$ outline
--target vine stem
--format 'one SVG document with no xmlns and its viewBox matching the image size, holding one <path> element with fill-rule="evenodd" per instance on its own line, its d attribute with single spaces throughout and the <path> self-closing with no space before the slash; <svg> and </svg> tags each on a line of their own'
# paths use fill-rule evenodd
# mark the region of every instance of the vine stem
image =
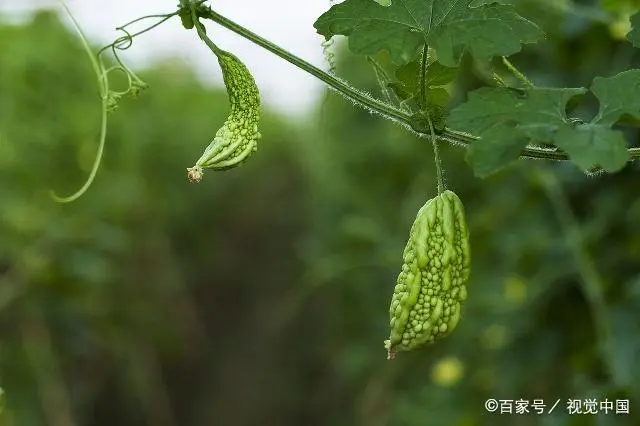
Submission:
<svg viewBox="0 0 640 426">
<path fill-rule="evenodd" d="M 427 94 L 427 79 L 428 45 L 425 43 L 422 50 L 422 54 L 419 79 L 420 79 L 420 106 L 423 111 L 426 111 L 426 115 L 428 122 L 433 150 L 437 176 L 437 187 L 438 195 L 441 195 L 445 191 L 442 166 L 442 162 L 439 153 L 438 141 L 436 137 L 434 126 L 427 108 L 428 103 Z"/>
<path fill-rule="evenodd" d="M 357 104 L 362 106 L 402 125 L 421 135 L 430 136 L 430 129 L 419 128 L 409 114 L 392 106 L 364 94 L 333 75 L 329 74 L 236 23 L 210 9 L 203 18 L 209 19 L 270 52 L 312 75 Z M 523 149 L 520 158 L 526 158 L 565 161 L 569 160 L 568 154 L 556 150 L 529 145 Z M 448 142 L 454 145 L 466 147 L 473 142 L 480 140 L 477 136 L 447 128 L 440 134 L 436 135 L 436 140 Z M 630 159 L 640 159 L 640 148 L 629 148 Z"/>
<path fill-rule="evenodd" d="M 94 56 L 85 35 L 64 0 L 58 0 L 71 20 L 82 42 L 84 49 L 89 57 L 98 82 L 101 100 L 101 121 L 98 148 L 89 176 L 82 187 L 74 193 L 65 197 L 58 196 L 54 191 L 50 190 L 50 195 L 56 202 L 63 203 L 68 203 L 74 201 L 84 194 L 93 182 L 97 173 L 103 155 L 107 131 L 107 123 L 108 95 L 109 91 L 108 80 L 104 74 L 104 67 L 98 56 Z"/>
<path fill-rule="evenodd" d="M 512 74 L 528 88 L 533 88 L 534 84 L 521 72 L 505 57 L 503 55 L 502 60 L 503 64 L 507 67 Z"/>
<path fill-rule="evenodd" d="M 395 106 L 399 106 L 399 108 L 406 112 L 410 112 L 409 111 L 406 106 L 403 106 L 401 101 L 397 95 L 393 91 L 389 89 L 388 84 L 391 81 L 388 75 L 382 66 L 371 56 L 367 55 L 366 60 L 372 67 L 376 76 L 377 81 L 380 89 L 387 102 Z"/>
<path fill-rule="evenodd" d="M 203 24 L 199 20 L 193 2 L 191 5 L 191 13 L 194 24 L 199 37 L 209 48 L 218 58 L 224 51 L 218 47 L 206 34 L 206 30 Z"/>
<path fill-rule="evenodd" d="M 174 12 L 169 14 L 157 14 L 144 16 L 131 21 L 115 29 L 125 32 L 125 35 L 117 39 L 112 43 L 105 46 L 98 51 L 97 55 L 99 56 L 105 51 L 110 48 L 112 49 L 125 50 L 131 46 L 133 38 L 152 30 L 162 24 L 169 19 L 178 14 L 178 12 Z M 150 18 L 162 18 L 161 20 L 150 26 L 131 35 L 125 28 L 142 20 Z M 125 48 L 122 43 L 126 41 L 128 43 Z"/>
<path fill-rule="evenodd" d="M 340 79 L 326 72 L 294 55 L 282 48 L 228 19 L 212 10 L 210 10 L 205 17 L 230 30 L 256 44 L 319 79 L 349 99 L 363 106 L 388 118 L 412 128 L 415 126 L 410 115 L 398 109 L 379 100 L 373 98 L 361 92 Z"/>
<path fill-rule="evenodd" d="M 419 90 L 420 102 L 420 106 L 423 110 L 427 108 L 427 93 L 426 95 L 427 87 L 427 83 L 426 79 L 427 73 L 428 47 L 426 43 L 423 45 L 420 72 L 420 85 Z"/>
<path fill-rule="evenodd" d="M 427 114 L 427 118 L 428 122 L 431 132 L 432 137 L 431 138 L 433 149 L 434 154 L 434 158 L 437 174 L 437 185 L 438 195 L 441 195 L 445 190 L 443 174 L 442 166 L 442 162 L 439 153 L 438 141 L 435 135 L 435 130 L 431 118 L 429 114 Z"/>
</svg>

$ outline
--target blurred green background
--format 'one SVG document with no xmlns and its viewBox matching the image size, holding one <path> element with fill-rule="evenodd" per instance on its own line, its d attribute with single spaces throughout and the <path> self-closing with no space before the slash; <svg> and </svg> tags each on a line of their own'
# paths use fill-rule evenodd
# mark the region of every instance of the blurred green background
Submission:
<svg viewBox="0 0 640 426">
<path fill-rule="evenodd" d="M 460 148 L 442 147 L 447 184 L 464 202 L 471 232 L 472 266 L 468 300 L 456 332 L 441 342 L 387 361 L 383 341 L 388 335 L 388 308 L 409 228 L 419 207 L 436 193 L 435 172 L 430 144 L 332 94 L 308 122 L 296 122 L 263 108 L 261 149 L 245 166 L 223 173 L 208 172 L 200 185 L 188 185 L 184 171 L 197 159 L 227 114 L 226 93 L 202 86 L 188 67 L 170 60 L 139 72 L 151 88 L 135 100 L 125 99 L 111 116 L 105 156 L 95 183 L 78 202 L 59 206 L 48 197 L 49 188 L 68 195 L 85 179 L 95 154 L 99 120 L 97 85 L 78 38 L 54 14 L 41 12 L 24 25 L 0 24 L 0 385 L 5 391 L 1 426 L 228 426 L 619 425 L 640 425 L 640 207 L 638 167 L 632 164 L 616 175 L 587 177 L 570 165 L 526 160 L 483 181 L 474 177 Z M 511 58 L 539 86 L 588 86 L 595 75 L 611 75 L 640 63 L 640 53 L 623 40 L 628 1 L 605 1 L 608 10 L 586 1 L 567 9 L 568 2 L 518 1 L 521 13 L 536 22 L 548 33 L 547 40 Z M 548 408 L 561 399 L 552 415 L 488 414 L 483 405 L 486 399 L 543 399 Z M 567 415 L 566 399 L 629 400 L 630 414 Z M 339 51 L 338 74 L 376 94 L 375 76 L 365 60 Z M 456 103 L 481 83 L 478 67 L 466 62 L 454 89 Z M 574 115 L 593 115 L 596 101 L 588 99 Z M 633 144 L 638 142 L 638 131 L 624 128 Z M 212 57 L 212 72 L 220 72 Z"/>
</svg>

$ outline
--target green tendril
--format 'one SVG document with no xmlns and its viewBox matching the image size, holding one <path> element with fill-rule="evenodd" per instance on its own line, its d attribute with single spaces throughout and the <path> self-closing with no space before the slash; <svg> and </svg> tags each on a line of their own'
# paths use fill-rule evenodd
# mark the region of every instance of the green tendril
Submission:
<svg viewBox="0 0 640 426">
<path fill-rule="evenodd" d="M 71 195 L 64 197 L 57 195 L 52 189 L 49 194 L 56 202 L 65 203 L 75 201 L 84 194 L 93 182 L 102 160 L 107 132 L 108 113 L 115 111 L 122 96 L 129 95 L 135 98 L 149 86 L 128 67 L 124 63 L 118 55 L 118 51 L 126 50 L 132 46 L 134 38 L 155 28 L 180 12 L 149 15 L 135 19 L 116 29 L 125 33 L 112 43 L 102 48 L 94 55 L 87 39 L 64 0 L 58 0 L 71 20 L 82 42 L 85 51 L 89 57 L 98 83 L 101 101 L 101 121 L 98 148 L 90 173 L 82 187 Z M 109 89 L 109 73 L 119 71 L 125 74 L 127 81 L 127 87 L 123 90 L 117 91 Z M 160 18 L 159 21 L 139 31 L 132 34 L 126 28 L 133 24 L 149 18 Z M 108 50 L 112 52 L 117 64 L 108 68 L 105 67 L 103 57 Z"/>
<path fill-rule="evenodd" d="M 329 67 L 328 71 L 331 75 L 336 73 L 336 65 L 335 54 L 332 48 L 335 42 L 335 37 L 331 37 L 331 38 L 327 40 L 323 40 L 320 44 L 323 50 L 323 56 L 325 60 Z M 330 8 L 336 0 L 329 0 Z"/>
<path fill-rule="evenodd" d="M 65 197 L 58 196 L 52 189 L 50 192 L 51 197 L 57 202 L 62 203 L 66 203 L 74 201 L 84 194 L 93 181 L 99 167 L 103 153 L 107 130 L 107 113 L 109 106 L 108 93 L 109 95 L 108 80 L 104 78 L 106 71 L 102 62 L 99 57 L 94 56 L 87 39 L 75 18 L 63 0 L 59 1 L 72 22 L 82 42 L 85 51 L 89 57 L 93 67 L 99 87 L 102 100 L 102 104 L 101 123 L 98 150 L 90 173 L 88 178 L 82 187 L 72 195 Z"/>
</svg>

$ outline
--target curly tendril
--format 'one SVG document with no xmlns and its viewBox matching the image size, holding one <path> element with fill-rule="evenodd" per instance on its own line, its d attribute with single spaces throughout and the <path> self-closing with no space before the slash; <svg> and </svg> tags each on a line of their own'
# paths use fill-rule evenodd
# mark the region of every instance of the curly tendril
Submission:
<svg viewBox="0 0 640 426">
<path fill-rule="evenodd" d="M 335 54 L 333 51 L 332 46 L 334 45 L 335 41 L 334 37 L 332 37 L 328 40 L 324 40 L 321 44 L 322 49 L 323 47 L 323 55 L 325 60 L 329 66 L 328 72 L 331 74 L 335 74 L 336 71 Z M 336 0 L 329 0 L 329 4 L 331 7 Z"/>
<path fill-rule="evenodd" d="M 323 47 L 323 55 L 325 60 L 329 66 L 328 72 L 335 75 L 336 69 L 335 58 L 335 54 L 331 48 L 335 44 L 335 40 L 333 37 L 328 40 L 324 40 L 321 44 L 322 49 Z"/>
<path fill-rule="evenodd" d="M 103 154 L 107 131 L 108 113 L 117 110 L 119 100 L 122 96 L 129 95 L 136 98 L 148 85 L 129 68 L 124 64 L 117 52 L 129 49 L 133 44 L 134 38 L 155 28 L 172 17 L 178 15 L 178 11 L 167 14 L 154 14 L 135 19 L 115 29 L 125 34 L 118 38 L 112 43 L 102 48 L 94 55 L 86 37 L 64 1 L 58 0 L 71 20 L 83 44 L 84 49 L 91 61 L 99 88 L 101 101 L 101 122 L 98 148 L 89 176 L 81 188 L 71 195 L 64 197 L 58 196 L 54 191 L 50 191 L 51 196 L 56 202 L 65 203 L 74 201 L 84 194 L 93 182 L 97 173 Z M 117 70 L 125 74 L 127 81 L 127 86 L 124 90 L 118 91 L 109 89 L 109 74 Z M 162 18 L 157 22 L 144 29 L 132 34 L 126 28 L 135 23 L 150 18 Z M 107 68 L 105 67 L 103 57 L 109 49 L 118 64 Z"/>
</svg>

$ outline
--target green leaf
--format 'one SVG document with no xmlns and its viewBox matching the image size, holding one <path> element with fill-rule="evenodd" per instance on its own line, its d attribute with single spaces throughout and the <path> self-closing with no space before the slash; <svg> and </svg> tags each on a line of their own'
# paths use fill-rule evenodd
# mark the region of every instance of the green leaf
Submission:
<svg viewBox="0 0 640 426">
<path fill-rule="evenodd" d="M 546 88 L 533 88 L 525 91 L 505 88 L 483 88 L 470 93 L 468 101 L 452 110 L 448 123 L 450 127 L 472 133 L 482 138 L 472 144 L 466 157 L 478 176 L 483 177 L 500 169 L 517 158 L 527 142 L 551 143 L 567 153 L 571 161 L 586 172 L 598 166 L 609 172 L 616 172 L 623 168 L 630 157 L 623 133 L 610 127 L 623 116 L 640 116 L 640 70 L 629 70 L 609 78 L 595 77 L 591 90 L 600 102 L 599 112 L 590 123 L 577 123 L 566 116 L 567 105 L 574 96 L 585 93 L 585 88 L 556 89 Z"/>
<path fill-rule="evenodd" d="M 443 86 L 455 80 L 458 74 L 458 68 L 445 66 L 438 62 L 434 62 L 429 64 L 427 68 L 427 84 L 430 86 Z"/>
<path fill-rule="evenodd" d="M 443 106 L 447 105 L 451 99 L 451 97 L 447 90 L 441 87 L 433 87 L 427 89 L 427 99 L 428 103 L 436 105 Z"/>
<path fill-rule="evenodd" d="M 451 67 L 447 67 L 435 61 L 431 61 L 427 66 L 426 80 L 427 88 L 427 99 L 429 103 L 444 106 L 450 101 L 450 95 L 444 88 L 439 87 L 447 84 L 455 79 L 457 75 L 458 69 Z M 388 87 L 392 89 L 400 99 L 405 100 L 413 98 L 417 99 L 419 95 L 420 77 L 420 60 L 414 60 L 397 68 L 395 74 L 396 81 L 388 83 Z"/>
<path fill-rule="evenodd" d="M 508 165 L 519 158 L 520 154 L 527 144 L 528 138 L 518 129 L 505 126 L 498 126 L 487 130 L 483 135 L 481 140 L 473 143 L 468 149 L 466 155 L 466 161 L 473 167 L 475 175 L 480 178 L 484 178 L 501 170 Z"/>
<path fill-rule="evenodd" d="M 637 118 L 640 117 L 640 69 L 632 69 L 618 74 L 610 78 L 598 77 L 594 78 L 591 89 L 600 102 L 599 112 L 593 120 L 594 123 L 605 124 L 611 125 L 619 120 L 623 114 L 628 114 Z"/>
<path fill-rule="evenodd" d="M 564 124 L 568 121 L 565 111 L 566 105 L 571 98 L 586 92 L 586 88 L 533 88 L 526 91 L 506 88 L 494 88 L 484 87 L 470 93 L 468 101 L 453 109 L 449 121 L 450 127 L 479 135 L 495 126 L 504 124 L 514 127 L 519 124 L 528 124 L 559 125 Z"/>
<path fill-rule="evenodd" d="M 415 58 L 418 50 L 425 42 L 436 49 L 440 63 L 454 67 L 464 52 L 469 51 L 476 59 L 487 60 L 494 56 L 508 56 L 521 50 L 521 44 L 537 42 L 543 35 L 542 31 L 533 23 L 518 15 L 513 6 L 494 3 L 471 7 L 472 0 L 412 0 L 394 1 L 390 7 L 382 7 L 369 0 L 348 0 L 333 6 L 313 23 L 318 33 L 329 39 L 335 35 L 349 36 L 349 48 L 355 54 L 373 54 L 386 49 L 395 63 L 400 65 L 408 63 Z"/>
<path fill-rule="evenodd" d="M 466 158 L 478 177 L 485 177 L 500 170 L 518 158 L 528 141 L 543 142 L 552 142 L 552 137 L 557 129 L 568 125 L 569 121 L 565 111 L 567 103 L 575 96 L 586 92 L 586 88 L 533 88 L 526 91 L 515 89 L 486 87 L 470 92 L 468 101 L 453 109 L 449 117 L 448 126 L 457 130 L 463 130 L 481 137 L 481 140 L 472 143 Z M 541 141 L 533 138 L 544 137 Z"/>
<path fill-rule="evenodd" d="M 374 1 L 382 6 L 387 7 L 391 5 L 392 1 L 390 0 L 374 0 Z"/>
<path fill-rule="evenodd" d="M 429 103 L 444 106 L 450 101 L 450 95 L 444 88 L 439 87 L 447 84 L 455 79 L 457 75 L 458 69 L 451 67 L 447 67 L 435 61 L 427 65 L 426 83 L 427 85 L 427 99 Z M 388 83 L 388 87 L 392 89 L 400 99 L 405 100 L 419 97 L 419 82 L 420 60 L 415 60 L 396 68 L 395 77 L 398 81 Z"/>
<path fill-rule="evenodd" d="M 627 39 L 636 47 L 640 48 L 640 11 L 630 17 L 631 27 L 630 31 L 627 35 Z"/>
<path fill-rule="evenodd" d="M 557 129 L 557 126 L 553 124 L 536 123 L 534 124 L 521 124 L 517 126 L 520 131 L 533 141 L 553 141 L 555 133 Z"/>
<path fill-rule="evenodd" d="M 586 172 L 599 165 L 608 172 L 616 172 L 623 168 L 629 159 L 626 142 L 622 132 L 612 129 L 608 126 L 588 123 L 574 127 L 566 126 L 561 127 L 555 135 L 555 144 L 567 153 L 572 161 Z"/>
<path fill-rule="evenodd" d="M 457 76 L 458 68 L 454 67 L 447 67 L 435 61 L 427 65 L 426 80 L 427 86 L 443 86 L 453 81 Z M 420 60 L 415 60 L 396 68 L 395 77 L 412 93 L 417 93 L 419 86 L 420 64 Z"/>
<path fill-rule="evenodd" d="M 392 82 L 387 85 L 391 89 L 392 89 L 399 99 L 414 110 L 420 108 L 418 101 L 418 94 L 413 92 L 409 93 L 401 82 Z M 443 107 L 447 105 L 451 99 L 451 97 L 447 90 L 441 87 L 427 88 L 427 98 L 428 104 L 441 106 Z"/>
<path fill-rule="evenodd" d="M 454 20 L 446 25 L 442 33 L 432 41 L 432 45 L 438 53 L 439 61 L 446 65 L 457 65 L 461 55 L 467 51 L 476 59 L 482 61 L 487 61 L 496 56 L 509 56 L 521 50 L 521 44 L 538 42 L 545 34 L 536 25 L 517 14 L 513 6 L 494 3 L 470 9 L 465 16 Z"/>
<path fill-rule="evenodd" d="M 400 82 L 390 82 L 389 84 L 388 82 L 388 87 L 392 89 L 397 96 L 402 100 L 406 100 L 414 96 L 414 92 L 410 92 L 405 86 L 405 85 Z"/>
<path fill-rule="evenodd" d="M 420 60 L 414 60 L 397 68 L 395 74 L 396 78 L 409 93 L 414 94 L 418 91 L 419 83 Z"/>
</svg>

